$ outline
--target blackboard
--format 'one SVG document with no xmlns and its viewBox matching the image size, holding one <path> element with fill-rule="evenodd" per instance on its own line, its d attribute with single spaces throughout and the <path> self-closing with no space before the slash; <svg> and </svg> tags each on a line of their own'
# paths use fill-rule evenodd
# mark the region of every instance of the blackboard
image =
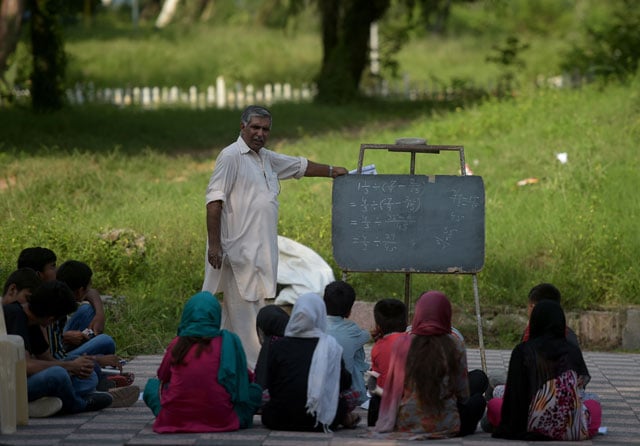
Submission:
<svg viewBox="0 0 640 446">
<path fill-rule="evenodd" d="M 484 263 L 485 241 L 485 203 L 484 184 L 481 176 L 419 175 L 373 175 L 351 174 L 338 177 L 333 181 L 332 204 L 332 239 L 334 259 L 343 271 L 373 272 L 377 271 L 439 273 L 475 273 L 481 270 Z"/>
</svg>

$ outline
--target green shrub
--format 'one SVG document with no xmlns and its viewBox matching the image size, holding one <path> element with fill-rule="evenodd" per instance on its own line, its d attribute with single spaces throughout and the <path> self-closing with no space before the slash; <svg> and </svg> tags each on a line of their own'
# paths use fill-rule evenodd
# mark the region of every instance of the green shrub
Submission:
<svg viewBox="0 0 640 446">
<path fill-rule="evenodd" d="M 562 66 L 565 71 L 572 73 L 577 71 L 581 75 L 599 78 L 606 81 L 611 79 L 622 80 L 627 80 L 637 72 L 640 58 L 640 10 L 636 1 L 632 0 L 617 0 L 612 2 L 613 8 L 612 14 L 598 23 L 587 26 L 583 42 L 575 44 L 567 53 Z"/>
</svg>

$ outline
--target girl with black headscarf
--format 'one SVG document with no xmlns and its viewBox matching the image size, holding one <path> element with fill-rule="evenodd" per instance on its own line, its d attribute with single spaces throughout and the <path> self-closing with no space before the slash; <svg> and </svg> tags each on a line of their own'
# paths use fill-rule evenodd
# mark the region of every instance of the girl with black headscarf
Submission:
<svg viewBox="0 0 640 446">
<path fill-rule="evenodd" d="M 583 401 L 582 394 L 590 377 L 580 349 L 566 340 L 566 322 L 564 313 L 560 305 L 554 301 L 546 300 L 538 303 L 532 311 L 530 319 L 530 339 L 514 348 L 511 356 L 501 413 L 500 423 L 493 435 L 495 437 L 524 440 L 585 440 L 595 435 L 599 426 L 600 412 L 600 404 L 594 400 Z"/>
<path fill-rule="evenodd" d="M 272 304 L 261 308 L 257 316 L 256 323 L 256 327 L 261 345 L 261 347 L 255 369 L 255 378 L 257 383 L 264 389 L 266 388 L 267 370 L 267 359 L 269 350 L 272 344 L 285 335 L 285 329 L 289 319 L 289 315 L 284 309 L 277 305 Z"/>
</svg>

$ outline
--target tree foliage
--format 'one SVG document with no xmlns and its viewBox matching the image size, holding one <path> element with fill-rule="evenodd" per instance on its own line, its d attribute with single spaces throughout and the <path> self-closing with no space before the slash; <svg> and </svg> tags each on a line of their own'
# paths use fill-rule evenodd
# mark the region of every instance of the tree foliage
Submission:
<svg viewBox="0 0 640 446">
<path fill-rule="evenodd" d="M 7 61 L 9 57 L 15 50 L 18 43 L 24 9 L 24 0 L 0 0 L 0 76 L 8 67 Z"/>
<path fill-rule="evenodd" d="M 566 56 L 562 66 L 565 71 L 572 71 L 577 70 L 583 75 L 591 75 L 606 80 L 615 79 L 624 81 L 638 70 L 640 55 L 640 11 L 637 0 L 618 0 L 611 18 L 597 26 L 587 26 L 585 42 L 573 46 Z"/>
</svg>

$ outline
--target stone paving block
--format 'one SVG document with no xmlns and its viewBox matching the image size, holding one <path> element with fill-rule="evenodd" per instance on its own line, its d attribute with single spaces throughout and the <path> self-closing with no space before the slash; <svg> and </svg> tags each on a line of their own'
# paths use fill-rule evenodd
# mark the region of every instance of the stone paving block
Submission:
<svg viewBox="0 0 640 446">
<path fill-rule="evenodd" d="M 153 435 L 155 436 L 141 437 L 137 437 L 133 438 L 127 442 L 127 446 L 141 446 L 145 445 L 164 446 L 164 445 L 171 446 L 188 446 L 195 445 L 198 440 L 196 437 L 190 438 L 172 438 L 169 436 Z"/>
<path fill-rule="evenodd" d="M 329 446 L 332 444 L 331 439 L 309 439 L 305 440 L 295 439 L 289 439 L 275 438 L 269 437 L 261 444 L 264 446 L 322 446 Z"/>
<path fill-rule="evenodd" d="M 395 440 L 381 440 L 359 437 L 368 431 L 362 422 L 360 428 L 353 430 L 339 430 L 331 434 L 271 431 L 261 426 L 260 417 L 255 417 L 255 426 L 251 429 L 228 433 L 159 435 L 152 432 L 153 416 L 141 400 L 129 408 L 107 409 L 103 411 L 30 420 L 29 426 L 20 426 L 17 434 L 0 436 L 0 444 L 14 446 L 34 446 L 97 445 L 101 446 L 172 445 L 192 445 L 196 446 L 219 445 L 243 446 L 248 445 L 293 445 L 310 446 L 314 445 L 381 446 L 415 446 L 415 442 Z M 603 405 L 603 425 L 609 428 L 608 435 L 600 435 L 591 441 L 576 443 L 566 442 L 556 444 L 564 446 L 574 444 L 582 446 L 597 445 L 640 444 L 640 377 L 637 371 L 640 367 L 640 354 L 617 354 L 594 352 L 587 352 L 584 356 L 593 378 L 587 389 L 598 395 Z M 462 438 L 428 441 L 429 445 L 451 445 L 474 446 L 494 444 L 503 445 L 538 445 L 534 443 L 505 441 L 491 438 L 489 434 L 479 432 L 474 435 Z M 162 355 L 137 357 L 125 367 L 136 374 L 136 384 L 142 388 L 148 378 L 154 376 Z M 487 350 L 486 355 L 488 370 L 506 370 L 511 351 Z M 480 368 L 480 351 L 472 348 L 468 353 L 469 368 Z M 370 344 L 365 352 L 370 352 Z"/>
<path fill-rule="evenodd" d="M 31 438 L 25 439 L 15 443 L 5 443 L 6 440 L 2 436 L 1 441 L 2 439 L 2 445 L 6 444 L 10 445 L 31 446 L 54 446 L 59 445 L 61 440 L 54 439 L 48 438 L 50 439 L 43 439 Z"/>
</svg>

